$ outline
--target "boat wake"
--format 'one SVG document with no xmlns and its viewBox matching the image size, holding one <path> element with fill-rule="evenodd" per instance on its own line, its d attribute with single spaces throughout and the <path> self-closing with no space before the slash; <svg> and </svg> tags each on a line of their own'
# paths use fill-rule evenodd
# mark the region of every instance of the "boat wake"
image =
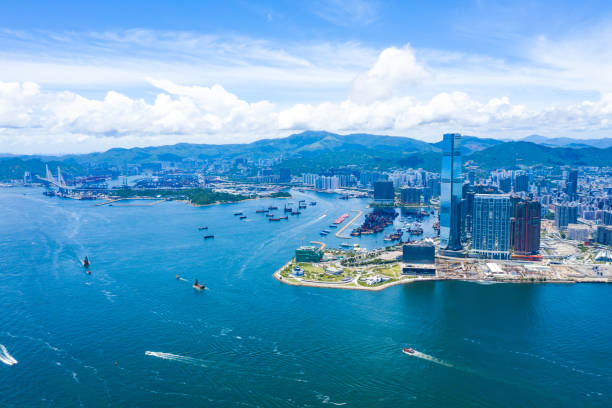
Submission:
<svg viewBox="0 0 612 408">
<path fill-rule="evenodd" d="M 1 344 L 0 345 L 0 361 L 5 364 L 8 365 L 14 365 L 18 363 L 18 362 L 14 357 L 9 354 L 5 346 Z"/>
<path fill-rule="evenodd" d="M 207 367 L 207 366 L 203 360 L 198 359 L 186 356 L 177 355 L 177 354 L 149 351 L 145 351 L 145 355 L 159 358 L 167 360 L 175 361 L 196 366 Z"/>
<path fill-rule="evenodd" d="M 408 355 L 430 361 L 434 363 L 448 367 L 454 367 L 453 365 L 445 361 L 432 356 L 415 350 L 414 353 Z"/>
</svg>

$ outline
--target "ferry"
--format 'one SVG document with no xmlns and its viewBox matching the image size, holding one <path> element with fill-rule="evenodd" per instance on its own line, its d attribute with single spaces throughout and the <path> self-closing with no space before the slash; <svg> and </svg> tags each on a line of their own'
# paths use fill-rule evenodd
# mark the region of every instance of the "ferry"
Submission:
<svg viewBox="0 0 612 408">
<path fill-rule="evenodd" d="M 243 215 L 238 218 L 242 219 L 246 219 L 248 217 L 245 215 Z"/>
<path fill-rule="evenodd" d="M 342 247 L 345 248 L 352 248 L 353 246 L 349 244 L 343 243 L 339 245 Z"/>
<path fill-rule="evenodd" d="M 212 234 L 208 234 L 210 235 L 206 235 L 205 234 L 204 239 L 210 239 L 214 238 L 214 235 Z"/>
<path fill-rule="evenodd" d="M 206 286 L 204 284 L 200 284 L 197 279 L 196 279 L 193 285 L 193 288 L 200 291 L 206 289 Z"/>
<path fill-rule="evenodd" d="M 412 348 L 403 348 L 402 351 L 404 354 L 413 355 L 415 352 L 416 351 Z"/>
<path fill-rule="evenodd" d="M 87 256 L 86 256 L 82 262 L 84 267 L 86 268 L 90 266 L 90 262 Z"/>
<path fill-rule="evenodd" d="M 206 226 L 202 226 L 198 228 L 199 231 L 206 230 L 209 228 Z"/>
</svg>

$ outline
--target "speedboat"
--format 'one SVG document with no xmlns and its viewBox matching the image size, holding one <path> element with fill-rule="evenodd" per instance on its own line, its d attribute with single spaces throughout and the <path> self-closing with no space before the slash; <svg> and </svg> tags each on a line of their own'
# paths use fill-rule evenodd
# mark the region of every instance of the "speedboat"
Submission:
<svg viewBox="0 0 612 408">
<path fill-rule="evenodd" d="M 86 268 L 90 266 L 90 260 L 89 262 L 87 255 L 82 262 L 84 267 Z"/>
<path fill-rule="evenodd" d="M 415 353 L 415 350 L 412 348 L 403 348 L 402 350 L 404 354 L 408 354 L 411 355 Z"/>
<path fill-rule="evenodd" d="M 197 290 L 205 290 L 206 288 L 207 287 L 203 284 L 200 284 L 197 279 L 196 279 L 193 285 L 193 288 Z"/>
</svg>

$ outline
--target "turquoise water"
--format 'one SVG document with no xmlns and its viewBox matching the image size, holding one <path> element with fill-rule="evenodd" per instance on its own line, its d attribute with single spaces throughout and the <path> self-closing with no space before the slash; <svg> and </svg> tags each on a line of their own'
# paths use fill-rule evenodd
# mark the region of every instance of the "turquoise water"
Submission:
<svg viewBox="0 0 612 408">
<path fill-rule="evenodd" d="M 293 287 L 275 281 L 270 274 L 286 262 L 301 241 L 320 240 L 319 232 L 345 211 L 365 208 L 365 200 L 339 200 L 331 196 L 297 193 L 297 197 L 319 202 L 288 222 L 271 223 L 254 211 L 273 202 L 282 207 L 282 200 L 267 200 L 198 208 L 170 202 L 150 207 L 93 207 L 91 203 L 44 197 L 38 189 L 0 189 L 0 343 L 6 350 L 0 349 L 0 407 L 134 406 L 151 407 L 320 407 L 338 405 L 349 407 L 447 406 L 611 406 L 612 394 L 612 285 L 506 284 L 484 285 L 465 282 L 426 282 L 369 292 Z M 370 249 L 384 244 L 381 234 L 350 240 Z M 86 274 L 78 259 L 87 254 L 92 259 L 91 275 Z M 215 240 L 203 240 L 196 227 L 207 224 Z M 196 277 L 211 289 L 198 293 L 190 287 Z M 421 353 L 415 357 L 400 353 L 403 346 L 412 346 Z M 342 242 L 331 235 L 322 239 L 333 247 Z M 240 222 L 232 213 L 241 209 L 249 218 Z M 174 279 L 178 273 L 187 281 Z"/>
</svg>

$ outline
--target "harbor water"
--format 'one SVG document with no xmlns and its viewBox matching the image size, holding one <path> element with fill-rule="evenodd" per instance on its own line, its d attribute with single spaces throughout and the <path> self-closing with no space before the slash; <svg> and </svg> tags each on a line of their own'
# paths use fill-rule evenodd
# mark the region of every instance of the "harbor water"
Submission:
<svg viewBox="0 0 612 408">
<path fill-rule="evenodd" d="M 44 197 L 40 189 L 0 188 L 0 407 L 205 407 L 368 407 L 535 406 L 542 407 L 611 406 L 612 390 L 612 286 L 603 284 L 484 284 L 454 281 L 412 283 L 374 292 L 288 286 L 273 279 L 272 273 L 286 262 L 302 242 L 321 241 L 334 248 L 345 242 L 370 249 L 388 244 L 382 238 L 391 231 L 345 240 L 334 236 L 336 229 L 324 238 L 318 234 L 345 212 L 349 220 L 369 203 L 363 199 L 340 200 L 333 195 L 294 192 L 295 208 L 299 199 L 318 202 L 285 221 L 272 222 L 255 211 L 276 204 L 280 216 L 285 200 L 254 200 L 235 204 L 195 207 L 177 201 L 148 206 L 93 206 L 93 202 Z M 433 235 L 433 217 L 422 220 L 426 235 Z M 191 288 L 195 278 L 209 287 L 201 292 Z M 87 255 L 91 261 L 90 276 L 80 261 Z M 415 355 L 402 354 L 402 347 L 414 347 Z M 242 220 L 232 214 L 238 210 L 248 217 Z M 363 215 L 346 233 L 363 222 Z M 205 234 L 214 234 L 214 239 L 202 239 Z M 404 222 L 399 216 L 395 228 Z"/>
</svg>

